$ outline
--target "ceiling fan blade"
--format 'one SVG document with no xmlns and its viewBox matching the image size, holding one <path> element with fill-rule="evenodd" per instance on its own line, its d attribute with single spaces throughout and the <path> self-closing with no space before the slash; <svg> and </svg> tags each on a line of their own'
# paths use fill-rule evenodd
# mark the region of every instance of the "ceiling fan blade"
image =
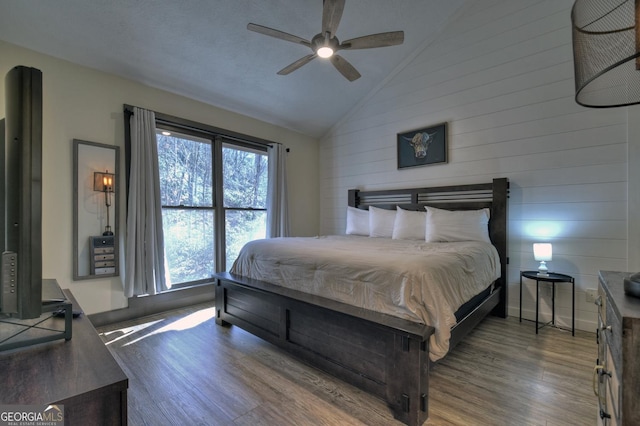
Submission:
<svg viewBox="0 0 640 426">
<path fill-rule="evenodd" d="M 286 75 L 298 69 L 312 60 L 318 55 L 315 54 L 310 54 L 306 56 L 302 58 L 301 58 L 277 72 L 278 75 Z"/>
<path fill-rule="evenodd" d="M 361 77 L 360 73 L 353 67 L 350 63 L 340 56 L 334 54 L 330 59 L 332 63 L 339 72 L 346 78 L 350 81 L 354 81 Z"/>
<path fill-rule="evenodd" d="M 340 49 L 362 49 L 392 46 L 402 44 L 404 40 L 404 31 L 395 31 L 393 32 L 388 32 L 370 35 L 356 38 L 344 41 L 340 44 Z"/>
<path fill-rule="evenodd" d="M 327 39 L 334 37 L 342 16 L 345 4 L 345 0 L 324 0 L 322 22 L 322 31 L 326 38 L 326 33 L 329 33 Z"/>
<path fill-rule="evenodd" d="M 246 26 L 248 30 L 279 39 L 295 43 L 304 45 L 311 48 L 311 43 L 308 41 L 300 37 L 267 27 L 262 26 L 257 24 L 250 23 Z"/>
</svg>

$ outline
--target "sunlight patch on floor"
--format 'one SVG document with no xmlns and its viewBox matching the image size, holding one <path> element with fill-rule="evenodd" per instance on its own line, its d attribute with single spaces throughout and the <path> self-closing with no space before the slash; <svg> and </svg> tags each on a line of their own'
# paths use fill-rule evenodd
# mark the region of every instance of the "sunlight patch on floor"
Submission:
<svg viewBox="0 0 640 426">
<path fill-rule="evenodd" d="M 172 322 L 149 333 L 139 337 L 122 346 L 128 346 L 136 343 L 145 338 L 170 331 L 184 331 L 195 327 L 214 318 L 215 316 L 215 308 L 211 308 L 203 309 L 198 311 Z"/>
<path fill-rule="evenodd" d="M 108 339 L 112 339 L 104 343 L 107 346 L 120 340 L 127 337 L 139 332 L 160 322 L 164 320 L 157 320 L 155 321 L 151 321 L 146 323 L 133 326 L 105 332 L 100 333 L 101 336 L 104 336 Z"/>
<path fill-rule="evenodd" d="M 178 319 L 166 325 L 144 334 L 129 342 L 122 346 L 127 346 L 136 343 L 145 338 L 169 331 L 183 331 L 197 326 L 215 317 L 215 308 L 210 308 L 202 309 L 184 317 Z M 154 326 L 159 325 L 167 319 L 160 319 L 133 326 L 120 328 L 115 330 L 101 332 L 100 335 L 105 337 L 107 341 L 105 343 L 107 346 L 134 335 Z"/>
</svg>

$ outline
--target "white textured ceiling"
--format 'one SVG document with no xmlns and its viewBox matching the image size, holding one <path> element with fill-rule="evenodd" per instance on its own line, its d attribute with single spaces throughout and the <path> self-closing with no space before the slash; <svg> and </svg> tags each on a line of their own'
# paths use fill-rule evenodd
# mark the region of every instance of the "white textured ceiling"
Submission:
<svg viewBox="0 0 640 426">
<path fill-rule="evenodd" d="M 250 22 L 277 29 L 309 40 L 320 31 L 323 0 L 0 0 L 0 39 L 7 42 L 85 66 L 114 74 L 316 137 L 322 136 L 362 99 L 374 90 L 395 70 L 430 41 L 466 0 L 348 0 L 336 36 L 341 40 L 382 32 L 402 30 L 406 33 L 404 45 L 383 48 L 345 51 L 339 53 L 359 70 L 363 77 L 350 83 L 328 62 L 316 59 L 287 76 L 276 75 L 278 70 L 311 52 L 306 47 L 248 31 L 245 26 Z"/>
</svg>

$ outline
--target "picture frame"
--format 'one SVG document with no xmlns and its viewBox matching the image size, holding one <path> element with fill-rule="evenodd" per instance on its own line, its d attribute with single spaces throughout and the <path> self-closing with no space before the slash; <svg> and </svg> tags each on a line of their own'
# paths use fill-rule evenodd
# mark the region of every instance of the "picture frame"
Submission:
<svg viewBox="0 0 640 426">
<path fill-rule="evenodd" d="M 445 122 L 431 126 L 413 130 L 397 134 L 397 168 L 401 169 L 419 166 L 447 163 L 447 123 Z"/>
</svg>

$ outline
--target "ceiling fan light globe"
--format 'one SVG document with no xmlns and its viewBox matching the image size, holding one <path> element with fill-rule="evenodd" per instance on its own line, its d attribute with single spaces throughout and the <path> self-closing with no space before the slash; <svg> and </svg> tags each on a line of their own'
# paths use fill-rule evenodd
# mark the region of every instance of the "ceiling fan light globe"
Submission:
<svg viewBox="0 0 640 426">
<path fill-rule="evenodd" d="M 324 58 L 328 58 L 332 56 L 334 52 L 333 49 L 327 46 L 323 46 L 318 49 L 317 52 L 316 52 L 319 57 Z"/>
</svg>

